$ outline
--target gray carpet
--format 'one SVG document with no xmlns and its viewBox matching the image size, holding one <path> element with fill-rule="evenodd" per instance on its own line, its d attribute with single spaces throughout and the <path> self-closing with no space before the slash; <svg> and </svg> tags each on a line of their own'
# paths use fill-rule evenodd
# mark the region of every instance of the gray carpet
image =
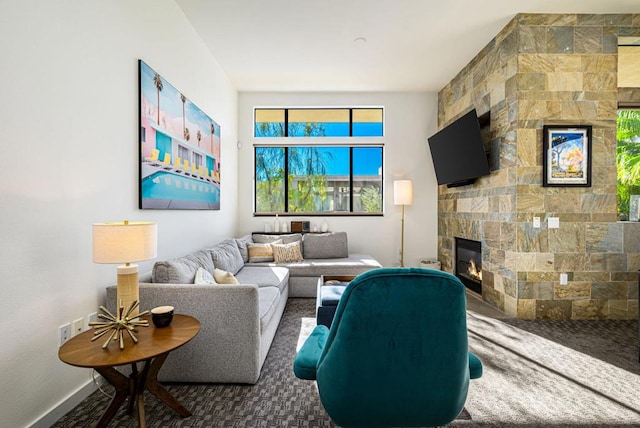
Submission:
<svg viewBox="0 0 640 428">
<path fill-rule="evenodd" d="M 640 365 L 638 361 L 638 321 L 528 321 L 509 319 L 498 320 L 469 312 L 469 347 L 483 360 L 485 372 L 482 378 L 471 382 L 468 399 L 463 413 L 449 427 L 640 427 Z M 147 427 L 334 427 L 324 411 L 313 383 L 298 380 L 293 375 L 291 367 L 298 342 L 312 327 L 315 306 L 313 299 L 290 299 L 257 385 L 168 385 L 169 391 L 194 413 L 184 420 L 149 394 L 145 395 Z M 53 427 L 86 427 L 94 425 L 110 401 L 99 392 L 95 392 L 56 423 Z M 136 427 L 136 419 L 121 410 L 109 426 L 115 427 Z"/>
</svg>

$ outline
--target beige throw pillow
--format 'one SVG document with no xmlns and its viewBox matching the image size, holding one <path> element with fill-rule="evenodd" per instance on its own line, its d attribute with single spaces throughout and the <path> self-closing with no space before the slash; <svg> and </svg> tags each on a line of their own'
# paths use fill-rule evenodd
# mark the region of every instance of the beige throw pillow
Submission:
<svg viewBox="0 0 640 428">
<path fill-rule="evenodd" d="M 265 262 L 274 262 L 273 249 L 272 244 L 282 244 L 282 240 L 278 240 L 271 243 L 256 243 L 247 245 L 248 251 L 249 261 L 250 263 Z"/>
<path fill-rule="evenodd" d="M 270 244 L 273 248 L 273 256 L 275 263 L 285 263 L 302 261 L 303 258 L 300 247 L 300 243 L 298 241 L 286 244 Z"/>
<path fill-rule="evenodd" d="M 216 268 L 213 275 L 215 281 L 219 284 L 239 284 L 239 282 L 235 276 L 232 273 Z"/>
<path fill-rule="evenodd" d="M 194 284 L 200 285 L 209 284 L 216 284 L 216 282 L 212 274 L 204 268 L 201 267 L 197 269 L 196 275 L 194 280 Z"/>
</svg>

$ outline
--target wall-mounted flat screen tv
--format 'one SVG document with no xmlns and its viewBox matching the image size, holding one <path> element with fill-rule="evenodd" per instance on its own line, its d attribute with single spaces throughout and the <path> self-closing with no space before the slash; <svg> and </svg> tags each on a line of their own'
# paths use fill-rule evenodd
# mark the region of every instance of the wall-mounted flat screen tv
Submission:
<svg viewBox="0 0 640 428">
<path fill-rule="evenodd" d="M 490 174 L 488 158 L 481 136 L 480 125 L 475 108 L 427 139 L 428 140 L 438 185 L 446 184 L 450 187 L 472 184 L 476 178 Z"/>
</svg>

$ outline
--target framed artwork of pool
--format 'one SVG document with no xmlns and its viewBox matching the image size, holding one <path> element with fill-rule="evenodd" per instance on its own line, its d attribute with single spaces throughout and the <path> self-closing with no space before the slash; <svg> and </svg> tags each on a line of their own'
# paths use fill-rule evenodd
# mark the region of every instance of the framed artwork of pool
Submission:
<svg viewBox="0 0 640 428">
<path fill-rule="evenodd" d="M 194 104 L 157 72 L 143 61 L 139 59 L 139 96 L 140 186 L 139 208 L 146 209 L 220 210 L 220 126 Z"/>
</svg>

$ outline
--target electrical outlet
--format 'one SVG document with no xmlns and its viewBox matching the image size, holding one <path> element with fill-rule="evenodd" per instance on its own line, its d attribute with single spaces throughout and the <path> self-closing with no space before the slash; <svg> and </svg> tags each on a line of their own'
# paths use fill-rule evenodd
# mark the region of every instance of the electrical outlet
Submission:
<svg viewBox="0 0 640 428">
<path fill-rule="evenodd" d="M 61 346 L 67 341 L 71 338 L 72 334 L 71 324 L 70 323 L 66 323 L 66 324 L 60 326 L 58 332 L 59 346 Z"/>
<path fill-rule="evenodd" d="M 96 322 L 97 320 L 97 312 L 92 312 L 94 313 L 91 313 L 86 316 L 86 321 L 85 326 L 88 330 L 90 327 L 90 325 L 88 325 L 92 322 Z"/>
<path fill-rule="evenodd" d="M 560 276 L 560 281 L 559 279 L 560 285 L 567 285 L 568 283 L 568 274 L 566 273 L 561 273 Z"/>
<path fill-rule="evenodd" d="M 79 334 L 83 332 L 84 330 L 84 318 L 79 318 L 73 321 L 73 334 L 74 336 Z"/>
</svg>

